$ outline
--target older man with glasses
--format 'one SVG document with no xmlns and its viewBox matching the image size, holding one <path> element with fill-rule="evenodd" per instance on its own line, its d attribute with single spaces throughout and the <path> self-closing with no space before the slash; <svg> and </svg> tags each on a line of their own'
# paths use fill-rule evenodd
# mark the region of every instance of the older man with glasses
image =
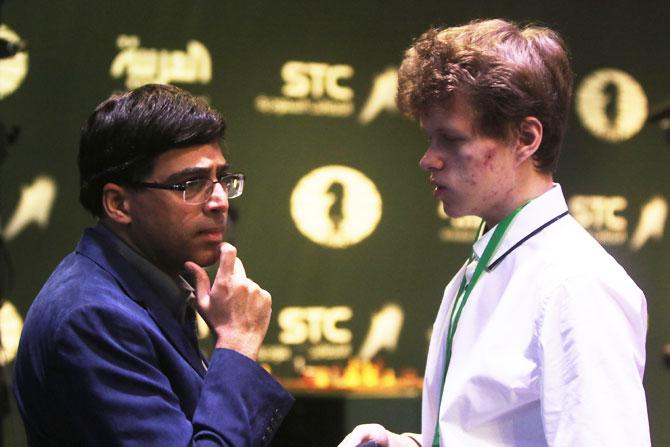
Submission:
<svg viewBox="0 0 670 447">
<path fill-rule="evenodd" d="M 231 172 L 219 144 L 226 128 L 222 117 L 208 105 L 174 86 L 149 85 L 109 98 L 98 106 L 82 129 L 79 155 L 80 201 L 98 220 L 97 226 L 86 230 L 75 251 L 63 259 L 34 301 L 27 316 L 15 367 L 15 394 L 31 446 L 262 446 L 267 446 L 294 399 L 255 362 L 270 320 L 271 295 L 248 278 L 233 246 L 224 242 L 229 200 L 243 194 L 244 175 Z M 215 336 L 215 349 L 209 363 L 201 356 L 195 332 L 196 308 Z M 213 285 L 202 267 L 219 263 Z"/>
</svg>

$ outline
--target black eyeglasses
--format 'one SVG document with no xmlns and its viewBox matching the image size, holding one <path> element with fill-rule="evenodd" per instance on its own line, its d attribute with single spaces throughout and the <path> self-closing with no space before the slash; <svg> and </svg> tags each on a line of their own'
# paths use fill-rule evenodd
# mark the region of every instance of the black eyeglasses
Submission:
<svg viewBox="0 0 670 447">
<path fill-rule="evenodd" d="M 185 203 L 190 204 L 201 204 L 207 202 L 213 193 L 215 183 L 220 183 L 227 195 L 228 199 L 232 199 L 242 195 L 244 184 L 244 174 L 240 173 L 229 173 L 221 176 L 214 180 L 207 178 L 197 179 L 179 183 L 171 184 L 139 182 L 131 182 L 130 186 L 178 191 L 182 192 L 182 196 Z"/>
</svg>

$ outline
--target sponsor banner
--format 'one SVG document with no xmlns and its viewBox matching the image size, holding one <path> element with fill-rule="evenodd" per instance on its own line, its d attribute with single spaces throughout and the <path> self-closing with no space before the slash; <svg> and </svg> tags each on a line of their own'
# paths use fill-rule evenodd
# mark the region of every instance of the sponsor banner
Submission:
<svg viewBox="0 0 670 447">
<path fill-rule="evenodd" d="M 351 117 L 356 113 L 354 104 L 355 92 L 347 83 L 352 79 L 355 73 L 353 66 L 345 64 L 332 64 L 321 62 L 292 60 L 285 63 L 280 70 L 280 76 L 283 82 L 280 97 L 260 93 L 254 100 L 255 109 L 262 114 L 281 115 L 301 115 L 343 118 Z M 384 111 L 397 112 L 395 101 L 397 86 L 397 69 L 392 66 L 374 76 L 371 89 L 356 119 L 361 124 L 366 125 L 370 123 Z"/>
<path fill-rule="evenodd" d="M 288 61 L 281 67 L 280 74 L 284 83 L 281 90 L 282 96 L 276 96 L 258 95 L 255 100 L 255 106 L 258 111 L 265 114 L 286 115 L 306 115 L 340 117 L 346 117 L 354 114 L 354 90 L 345 84 L 354 74 L 354 69 L 351 65 L 303 61 Z"/>
<path fill-rule="evenodd" d="M 277 323 L 280 331 L 275 341 L 267 340 L 261 349 L 259 355 L 259 362 L 272 364 L 291 363 L 298 369 L 309 363 L 342 360 L 354 357 L 372 361 L 381 351 L 395 352 L 404 323 L 404 310 L 396 303 L 387 303 L 370 317 L 367 331 L 361 340 L 355 340 L 350 325 L 355 317 L 354 308 L 348 305 L 328 306 L 292 306 L 281 309 L 277 315 Z"/>
<path fill-rule="evenodd" d="M 112 78 L 117 79 L 125 78 L 124 84 L 126 88 L 131 89 L 150 83 L 168 84 L 172 83 L 193 84 L 210 84 L 212 77 L 212 59 L 208 48 L 202 43 L 196 40 L 191 40 L 187 42 L 185 50 L 177 50 L 146 48 L 140 46 L 140 38 L 136 35 L 119 35 L 117 39 L 117 45 L 119 52 L 114 58 L 110 67 L 110 74 Z"/>
<path fill-rule="evenodd" d="M 668 216 L 668 200 L 660 195 L 656 195 L 644 201 L 640 208 L 637 219 L 632 226 L 626 214 L 631 215 L 626 197 L 617 195 L 612 196 L 600 195 L 576 195 L 568 198 L 568 206 L 571 215 L 602 244 L 608 246 L 626 246 L 633 251 L 638 251 L 650 241 L 659 241 L 663 239 Z M 438 203 L 438 217 L 446 223 L 438 231 L 438 237 L 442 242 L 472 244 L 481 219 L 475 216 L 467 216 L 459 218 L 449 218 L 442 209 L 442 205 Z"/>
<path fill-rule="evenodd" d="M 5 59 L 0 59 L 0 100 L 12 94 L 18 90 L 25 78 L 28 72 L 28 68 L 29 56 L 27 51 L 21 51 L 13 56 Z M 14 44 L 19 44 L 22 40 L 17 33 L 4 24 L 0 24 L 0 38 Z"/>
</svg>

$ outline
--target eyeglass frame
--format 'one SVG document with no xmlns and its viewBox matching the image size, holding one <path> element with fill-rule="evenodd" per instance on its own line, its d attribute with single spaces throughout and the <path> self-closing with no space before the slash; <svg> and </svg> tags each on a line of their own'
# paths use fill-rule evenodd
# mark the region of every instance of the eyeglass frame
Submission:
<svg viewBox="0 0 670 447">
<path fill-rule="evenodd" d="M 184 203 L 192 205 L 199 205 L 207 202 L 211 197 L 214 191 L 214 188 L 217 183 L 222 185 L 222 187 L 226 193 L 228 199 L 236 198 L 241 196 L 244 189 L 245 177 L 243 173 L 226 173 L 216 177 L 216 181 L 209 178 L 203 178 L 185 181 L 171 184 L 167 183 L 151 182 L 131 182 L 127 184 L 130 186 L 135 187 L 166 190 L 182 192 L 182 198 Z M 190 202 L 186 200 L 186 191 L 189 183 L 201 182 L 204 181 L 211 183 L 211 190 L 204 200 L 197 202 Z M 233 196 L 228 195 L 228 190 L 225 186 L 225 180 L 229 178 L 235 178 L 240 182 L 239 193 Z"/>
</svg>

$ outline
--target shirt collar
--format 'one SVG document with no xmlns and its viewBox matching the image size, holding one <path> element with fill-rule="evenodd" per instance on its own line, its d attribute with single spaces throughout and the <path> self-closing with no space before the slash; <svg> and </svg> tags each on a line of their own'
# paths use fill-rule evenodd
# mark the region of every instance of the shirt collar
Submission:
<svg viewBox="0 0 670 447">
<path fill-rule="evenodd" d="M 489 265 L 495 262 L 498 257 L 505 253 L 512 247 L 529 234 L 560 214 L 568 211 L 568 207 L 562 192 L 561 186 L 557 183 L 554 183 L 552 188 L 536 198 L 530 201 L 515 217 L 491 259 Z M 497 225 L 490 229 L 479 239 L 473 245 L 473 252 L 477 260 L 481 257 L 486 246 L 490 240 Z"/>
<path fill-rule="evenodd" d="M 183 323 L 187 302 L 194 297 L 194 290 L 185 278 L 179 276 L 176 281 L 157 267 L 138 252 L 131 247 L 114 232 L 105 226 L 103 223 L 99 222 L 96 226 L 96 230 L 105 234 L 113 247 L 132 267 L 136 269 L 178 322 Z"/>
</svg>

